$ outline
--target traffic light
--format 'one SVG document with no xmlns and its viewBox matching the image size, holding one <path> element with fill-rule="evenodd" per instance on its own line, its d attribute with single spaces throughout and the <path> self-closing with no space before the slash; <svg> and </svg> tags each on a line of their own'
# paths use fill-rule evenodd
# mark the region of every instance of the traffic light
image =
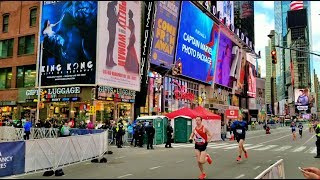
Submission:
<svg viewBox="0 0 320 180">
<path fill-rule="evenodd" d="M 180 62 L 177 63 L 175 65 L 172 69 L 172 75 L 181 75 L 182 73 L 182 63 Z M 178 60 L 180 61 L 180 59 Z"/>
<path fill-rule="evenodd" d="M 274 49 L 271 53 L 272 61 L 273 64 L 277 64 L 277 61 L 276 52 Z"/>
<path fill-rule="evenodd" d="M 180 75 L 182 74 L 182 63 L 180 61 L 177 66 L 177 74 Z"/>
</svg>

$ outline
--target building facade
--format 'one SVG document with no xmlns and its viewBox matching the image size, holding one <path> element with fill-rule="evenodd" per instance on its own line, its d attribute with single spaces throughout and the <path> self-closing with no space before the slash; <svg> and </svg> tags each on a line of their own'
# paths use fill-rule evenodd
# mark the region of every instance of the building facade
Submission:
<svg viewBox="0 0 320 180">
<path fill-rule="evenodd" d="M 8 116 L 15 119 L 20 117 L 21 113 L 26 112 L 35 111 L 35 103 L 19 103 L 18 98 L 19 90 L 24 88 L 35 87 L 36 75 L 37 45 L 38 46 L 37 40 L 39 27 L 39 13 L 40 1 L 1 1 L 0 4 L 0 31 L 0 99 L 0 120 Z"/>
<path fill-rule="evenodd" d="M 308 93 L 314 93 L 313 68 L 313 64 L 310 54 L 293 51 L 282 48 L 276 48 L 278 62 L 276 65 L 276 78 L 278 105 L 278 115 L 287 115 L 288 113 L 292 116 L 300 112 L 296 110 L 294 101 L 296 100 L 295 93 L 296 95 L 295 89 L 308 89 Z M 304 10 L 290 11 L 290 1 L 275 1 L 274 7 L 275 17 L 275 44 L 285 47 L 289 47 L 307 51 L 311 51 L 311 31 L 310 22 L 311 13 L 310 2 L 306 1 L 303 1 L 304 5 Z M 299 22 L 303 22 L 304 26 L 298 25 L 293 25 L 294 17 L 303 17 L 298 15 L 301 11 L 305 11 L 304 19 L 299 20 Z M 286 107 L 289 107 L 290 111 L 285 111 Z"/>
</svg>

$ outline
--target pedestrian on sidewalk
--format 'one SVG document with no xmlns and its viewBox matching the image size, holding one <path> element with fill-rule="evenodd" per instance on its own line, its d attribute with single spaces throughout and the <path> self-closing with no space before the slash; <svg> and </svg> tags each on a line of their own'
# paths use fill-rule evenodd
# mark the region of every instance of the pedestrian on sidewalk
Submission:
<svg viewBox="0 0 320 180">
<path fill-rule="evenodd" d="M 151 122 L 148 123 L 150 124 L 146 127 L 145 132 L 146 130 L 147 140 L 147 148 L 148 150 L 150 146 L 151 149 L 155 149 L 153 147 L 153 141 L 155 134 L 155 128 L 153 127 L 153 123 Z"/>
<path fill-rule="evenodd" d="M 208 143 L 212 136 L 211 132 L 202 124 L 202 118 L 200 117 L 196 117 L 196 126 L 192 132 L 189 139 L 189 142 L 192 143 L 194 138 L 195 144 L 195 151 L 199 168 L 201 173 L 199 177 L 199 179 L 204 179 L 206 178 L 206 174 L 204 171 L 203 166 L 207 161 L 210 165 L 212 162 L 212 160 L 209 154 L 207 154 L 206 150 Z"/>
<path fill-rule="evenodd" d="M 29 140 L 30 131 L 31 131 L 32 124 L 29 119 L 26 119 L 26 121 L 24 125 L 23 124 L 24 130 L 24 140 Z"/>
<path fill-rule="evenodd" d="M 173 133 L 173 129 L 169 121 L 166 129 L 167 139 L 167 141 L 165 147 L 166 148 L 172 148 L 171 142 L 172 140 Z"/>
<path fill-rule="evenodd" d="M 317 124 L 315 130 L 317 139 L 316 143 L 317 151 L 317 156 L 316 154 L 315 158 L 320 158 L 320 125 L 317 121 L 316 124 Z"/>
</svg>

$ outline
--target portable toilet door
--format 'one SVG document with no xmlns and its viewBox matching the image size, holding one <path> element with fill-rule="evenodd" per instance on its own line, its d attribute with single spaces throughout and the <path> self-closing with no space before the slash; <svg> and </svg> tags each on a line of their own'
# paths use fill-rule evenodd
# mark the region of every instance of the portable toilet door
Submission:
<svg viewBox="0 0 320 180">
<path fill-rule="evenodd" d="M 186 118 L 182 117 L 178 117 L 174 119 L 174 142 L 177 143 L 186 143 L 188 141 L 190 133 L 191 133 L 192 129 L 191 123 L 191 119 Z"/>
<path fill-rule="evenodd" d="M 169 122 L 170 124 L 170 120 L 166 117 L 164 117 L 163 120 L 163 143 L 166 143 L 167 141 L 167 126 Z"/>
<path fill-rule="evenodd" d="M 163 144 L 163 133 L 164 135 L 163 128 L 163 123 L 164 123 L 162 118 L 158 117 L 153 120 L 153 124 L 155 129 L 155 134 L 154 143 L 155 145 L 162 144 Z"/>
</svg>

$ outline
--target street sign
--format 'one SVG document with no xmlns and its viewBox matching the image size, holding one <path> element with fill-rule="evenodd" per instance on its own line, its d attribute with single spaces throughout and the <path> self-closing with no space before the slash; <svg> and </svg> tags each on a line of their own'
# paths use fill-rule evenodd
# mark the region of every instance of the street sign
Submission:
<svg viewBox="0 0 320 180">
<path fill-rule="evenodd" d="M 237 119 L 239 115 L 239 110 L 235 110 L 227 109 L 225 112 L 227 118 L 230 119 Z"/>
</svg>

